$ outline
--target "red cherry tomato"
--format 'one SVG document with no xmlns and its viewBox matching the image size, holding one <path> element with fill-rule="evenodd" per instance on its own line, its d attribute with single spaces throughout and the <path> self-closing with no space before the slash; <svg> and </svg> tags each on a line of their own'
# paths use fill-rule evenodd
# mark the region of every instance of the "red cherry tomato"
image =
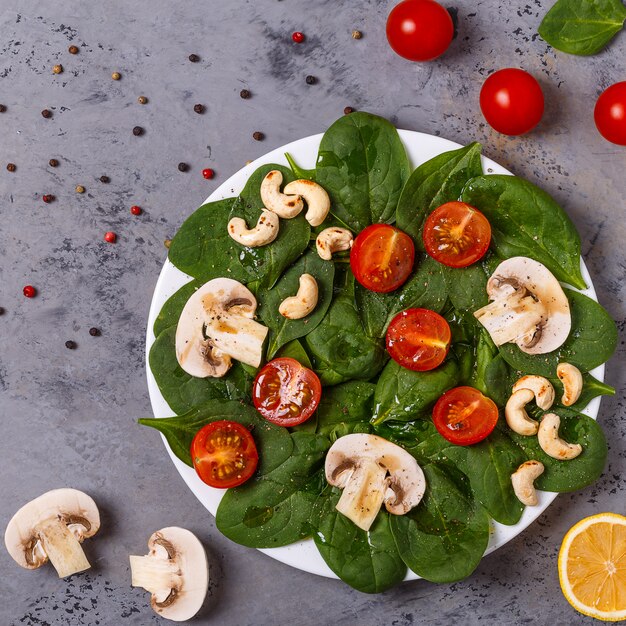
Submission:
<svg viewBox="0 0 626 626">
<path fill-rule="evenodd" d="M 387 330 L 386 339 L 387 351 L 394 360 L 402 366 L 413 371 L 426 371 L 434 369 L 442 363 L 448 353 L 451 337 L 450 327 L 443 317 L 431 310 L 419 308 L 412 308 L 401 312 L 393 318 Z"/>
<path fill-rule="evenodd" d="M 480 93 L 480 107 L 487 122 L 497 131 L 504 134 L 514 136 L 526 133 L 533 129 L 541 120 L 544 110 L 544 97 L 540 85 L 532 75 L 520 69 L 512 68 L 506 68 L 498 71 L 488 77 L 484 83 Z"/>
<path fill-rule="evenodd" d="M 288 427 L 303 423 L 313 415 L 321 399 L 321 384 L 319 379 L 313 371 L 300 364 L 297 360 L 287 357 L 281 357 L 271 361 L 262 368 L 255 379 L 253 387 L 253 402 L 255 407 L 266 420 L 278 425 Z"/>
<path fill-rule="evenodd" d="M 454 33 L 454 26 L 449 12 L 441 5 L 433 0 L 405 0 L 394 7 L 388 16 L 386 28 L 387 39 L 392 49 L 399 55 L 411 61 L 427 61 L 435 59 L 446 51 L 452 40 Z"/>
<path fill-rule="evenodd" d="M 606 89 L 600 96 L 597 101 L 594 112 L 595 123 L 598 130 L 603 137 L 614 144 L 626 146 L 626 81 L 612 85 Z"/>
<path fill-rule="evenodd" d="M 195 435 L 191 445 L 191 454 L 194 467 L 201 480 L 212 487 L 221 488 L 229 488 L 241 485 L 249 479 L 255 472 L 258 462 L 258 452 L 253 438 L 249 430 L 238 422 L 222 420 L 205 425 Z"/>
<path fill-rule="evenodd" d="M 413 242 L 409 235 L 395 227 L 384 224 L 374 224 L 367 227 L 358 234 L 351 249 L 350 258 L 351 269 L 357 281 L 366 288 L 372 291 L 383 293 L 393 291 L 402 285 L 408 278 L 413 268 L 415 251 Z"/>
<path fill-rule="evenodd" d="M 487 251 L 491 240 L 491 227 L 486 217 L 479 211 L 470 205 L 463 202 L 453 201 L 444 204 L 435 209 L 428 217 L 425 223 L 422 236 L 426 251 L 429 255 L 439 262 L 447 266 L 456 268 L 467 267 L 482 258 Z"/>
<path fill-rule="evenodd" d="M 433 422 L 440 434 L 447 440 L 456 445 L 468 445 L 476 443 L 486 438 L 494 429 L 498 420 L 498 409 L 495 403 L 475 388 L 467 386 L 460 386 L 452 389 L 443 394 L 436 403 L 433 410 Z"/>
</svg>

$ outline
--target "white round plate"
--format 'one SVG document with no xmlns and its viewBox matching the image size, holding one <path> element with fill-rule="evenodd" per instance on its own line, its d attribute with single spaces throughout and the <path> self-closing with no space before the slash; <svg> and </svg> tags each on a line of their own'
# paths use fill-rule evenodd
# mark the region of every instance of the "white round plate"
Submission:
<svg viewBox="0 0 626 626">
<path fill-rule="evenodd" d="M 238 195 L 254 170 L 262 164 L 273 163 L 288 165 L 283 153 L 289 152 L 302 168 L 314 168 L 322 134 L 317 134 L 291 143 L 270 152 L 242 168 L 213 192 L 206 201 L 214 201 Z M 321 557 L 312 539 L 308 539 L 283 547 L 259 550 L 271 557 L 298 569 L 324 576 L 337 578 Z M 148 317 L 146 348 L 146 364 L 150 349 L 155 339 L 152 329 L 156 318 L 165 301 L 191 279 L 166 260 L 156 285 Z M 414 168 L 441 153 L 462 147 L 457 143 L 438 137 L 413 131 L 399 130 L 400 137 Z M 492 532 L 486 554 L 495 550 L 516 536 L 536 519 L 556 497 L 556 493 L 540 492 L 538 506 L 526 507 L 521 519 L 516 525 L 508 526 L 493 522 Z M 176 458 L 163 437 L 168 453 L 185 482 L 204 506 L 214 515 L 223 494 L 222 490 L 211 488 L 199 479 L 194 470 Z M 147 364 L 148 387 L 154 415 L 158 418 L 170 416 L 174 414 L 162 396 Z M 481 161 L 485 172 L 491 174 L 512 174 L 507 170 L 484 156 Z M 582 293 L 597 300 L 586 266 L 582 263 L 583 278 L 590 287 Z M 599 409 L 600 398 L 595 398 L 584 412 L 596 420 Z M 597 379 L 604 380 L 604 364 L 592 372 Z M 420 578 L 409 570 L 406 581 Z"/>
</svg>

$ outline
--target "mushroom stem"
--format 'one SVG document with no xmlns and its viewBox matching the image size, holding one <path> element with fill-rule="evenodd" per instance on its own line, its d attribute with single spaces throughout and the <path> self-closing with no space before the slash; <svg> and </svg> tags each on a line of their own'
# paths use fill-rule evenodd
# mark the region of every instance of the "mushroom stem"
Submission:
<svg viewBox="0 0 626 626">
<path fill-rule="evenodd" d="M 151 555 L 141 556 L 130 555 L 130 562 L 132 580 L 130 584 L 134 587 L 141 587 L 156 596 L 156 602 L 162 602 L 167 599 L 173 589 L 178 589 L 181 585 L 181 578 L 179 572 L 179 568 L 175 562 L 170 560 L 156 557 Z"/>
<path fill-rule="evenodd" d="M 41 522 L 36 528 L 37 535 L 48 558 L 56 570 L 60 578 L 64 578 L 76 573 L 84 571 L 91 567 L 77 538 L 68 527 L 64 521 L 57 518 L 53 518 Z"/>
<path fill-rule="evenodd" d="M 268 332 L 268 327 L 241 315 L 233 315 L 221 312 L 216 319 L 212 319 L 206 326 L 205 332 L 207 338 L 215 348 L 237 360 L 254 367 L 259 367 L 262 356 L 262 347 Z"/>
</svg>

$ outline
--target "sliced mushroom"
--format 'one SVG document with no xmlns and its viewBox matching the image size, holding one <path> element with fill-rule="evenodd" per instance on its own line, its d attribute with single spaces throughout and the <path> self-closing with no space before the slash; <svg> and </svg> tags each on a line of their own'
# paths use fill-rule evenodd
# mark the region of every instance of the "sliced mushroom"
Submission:
<svg viewBox="0 0 626 626">
<path fill-rule="evenodd" d="M 299 280 L 299 288 L 297 294 L 283 300 L 279 307 L 280 314 L 289 319 L 300 319 L 305 317 L 311 313 L 316 307 L 318 299 L 318 286 L 314 277 L 309 274 L 302 274 Z"/>
<path fill-rule="evenodd" d="M 255 297 L 243 284 L 228 278 L 218 278 L 207 282 L 190 297 L 182 311 L 176 331 L 176 356 L 181 368 L 193 377 L 222 377 L 231 366 L 231 358 L 255 367 L 259 366 L 262 359 L 262 348 L 269 328 L 253 320 L 257 305 Z"/>
<path fill-rule="evenodd" d="M 522 504 L 529 506 L 534 506 L 538 504 L 538 499 L 534 485 L 534 481 L 544 472 L 544 465 L 540 462 L 536 460 L 531 460 L 525 462 L 519 466 L 515 473 L 512 474 L 511 479 L 515 494 Z"/>
<path fill-rule="evenodd" d="M 402 448 L 376 435 L 357 433 L 347 435 L 336 440 L 327 453 L 325 464 L 325 472 L 328 483 L 344 490 L 336 507 L 338 511 L 347 517 L 363 530 L 369 530 L 377 515 L 384 500 L 387 511 L 395 515 L 402 515 L 417 505 L 421 500 L 424 494 L 426 483 L 423 472 L 414 457 Z"/>
<path fill-rule="evenodd" d="M 308 208 L 305 216 L 310 225 L 314 227 L 318 226 L 323 223 L 330 210 L 331 202 L 328 194 L 325 189 L 318 184 L 310 180 L 304 179 L 299 179 L 286 185 L 284 189 L 285 194 L 297 194 L 305 199 Z"/>
<path fill-rule="evenodd" d="M 532 401 L 535 396 L 531 389 L 522 388 L 514 392 L 510 397 L 505 407 L 505 416 L 507 423 L 512 430 L 517 433 L 524 436 L 530 436 L 537 433 L 539 426 L 537 422 L 529 417 L 525 409 L 526 404 Z"/>
<path fill-rule="evenodd" d="M 272 170 L 266 175 L 261 184 L 260 192 L 261 198 L 265 207 L 280 217 L 286 219 L 290 219 L 296 217 L 302 210 L 304 206 L 302 198 L 295 191 L 293 195 L 285 195 L 288 193 L 285 187 L 285 193 L 280 193 L 280 187 L 283 181 L 283 176 L 281 172 L 277 170 Z"/>
<path fill-rule="evenodd" d="M 316 238 L 316 248 L 319 256 L 325 260 L 332 260 L 332 256 L 334 252 L 348 250 L 352 247 L 353 241 L 353 234 L 347 229 L 339 227 L 330 227 L 323 230 Z"/>
<path fill-rule="evenodd" d="M 557 367 L 557 375 L 561 382 L 564 390 L 561 401 L 564 406 L 572 406 L 579 398 L 583 388 L 583 379 L 582 374 L 578 368 L 571 364 L 567 363 L 559 363 Z"/>
<path fill-rule="evenodd" d="M 165 618 L 174 621 L 185 621 L 191 619 L 201 608 L 207 592 L 209 579 L 208 564 L 204 547 L 194 534 L 185 529 L 177 527 L 167 527 L 153 533 L 148 542 L 149 554 L 144 556 L 129 556 L 132 578 L 131 586 L 140 587 L 151 593 L 151 605 L 154 611 Z"/>
<path fill-rule="evenodd" d="M 569 303 L 558 281 L 544 265 L 527 257 L 514 257 L 501 263 L 487 282 L 487 292 L 492 302 L 474 313 L 479 322 L 484 326 L 497 346 L 510 342 L 517 344 L 522 351 L 529 354 L 542 354 L 550 352 L 561 346 L 567 338 L 571 329 L 571 317 Z"/>
<path fill-rule="evenodd" d="M 64 488 L 50 491 L 33 500 L 18 510 L 8 524 L 5 534 L 5 542 L 8 552 L 19 565 L 28 569 L 37 569 L 49 560 L 61 578 L 89 569 L 90 565 L 81 546 L 83 540 L 94 535 L 100 527 L 100 520 L 98 508 L 91 497 L 79 490 Z"/>
<path fill-rule="evenodd" d="M 544 415 L 539 426 L 538 435 L 538 441 L 543 451 L 549 456 L 558 460 L 570 460 L 580 455 L 583 447 L 579 444 L 572 444 L 568 443 L 559 437 L 560 417 L 552 412 Z"/>
<path fill-rule="evenodd" d="M 536 405 L 543 410 L 548 410 L 553 404 L 555 397 L 555 391 L 551 382 L 547 379 L 541 376 L 535 375 L 527 375 L 522 377 L 513 385 L 512 390 L 514 393 L 520 389 L 528 389 L 533 391 Z"/>
<path fill-rule="evenodd" d="M 231 238 L 243 245 L 249 247 L 260 247 L 268 244 L 275 240 L 279 232 L 279 217 L 274 212 L 263 209 L 255 227 L 248 229 L 244 219 L 237 217 L 233 217 L 228 223 L 228 232 Z"/>
</svg>

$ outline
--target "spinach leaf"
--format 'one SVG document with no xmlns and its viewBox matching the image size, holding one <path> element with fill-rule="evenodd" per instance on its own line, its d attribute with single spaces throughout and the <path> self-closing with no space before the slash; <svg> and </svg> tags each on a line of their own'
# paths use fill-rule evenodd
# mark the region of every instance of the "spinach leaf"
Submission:
<svg viewBox="0 0 626 626">
<path fill-rule="evenodd" d="M 589 373 L 583 373 L 583 388 L 580 396 L 576 403 L 568 408 L 577 411 L 581 411 L 596 397 L 604 395 L 615 395 L 615 389 L 612 387 L 598 380 Z M 560 379 L 552 380 L 556 393 L 557 403 L 562 396 L 563 389 Z"/>
<path fill-rule="evenodd" d="M 314 330 L 324 317 L 330 305 L 333 295 L 334 263 L 321 259 L 315 250 L 308 250 L 283 274 L 273 288 L 261 295 L 258 316 L 270 329 L 267 347 L 267 358 L 271 359 L 281 347 L 290 341 L 304 336 Z M 285 298 L 295 295 L 298 290 L 300 277 L 306 273 L 312 275 L 317 282 L 319 294 L 317 304 L 313 312 L 304 318 L 296 320 L 289 319 L 280 314 L 279 307 Z"/>
<path fill-rule="evenodd" d="M 397 420 L 401 421 L 412 420 L 419 416 L 429 409 L 444 392 L 456 385 L 459 379 L 459 368 L 455 359 L 449 359 L 441 366 L 431 371 L 417 372 L 404 368 L 392 360 L 388 362 L 381 374 L 377 383 L 374 398 L 373 416 L 371 422 L 374 428 L 388 420 Z"/>
<path fill-rule="evenodd" d="M 323 463 L 324 456 L 331 443 L 326 438 L 312 433 L 296 432 L 291 434 L 293 449 L 289 458 L 270 472 L 255 475 L 251 480 L 239 487 L 227 490 L 216 512 L 216 527 L 228 538 L 242 545 L 257 548 L 277 547 L 295 542 L 310 534 L 313 507 L 321 490 L 321 482 L 316 474 Z"/>
<path fill-rule="evenodd" d="M 312 365 L 309 357 L 301 342 L 297 339 L 294 339 L 280 348 L 276 355 L 278 357 L 287 357 L 295 359 L 302 365 L 312 370 Z"/>
<path fill-rule="evenodd" d="M 316 169 L 307 170 L 300 167 L 289 153 L 285 153 L 285 158 L 287 159 L 288 163 L 296 178 L 300 179 L 315 180 Z"/>
<path fill-rule="evenodd" d="M 579 288 L 586 287 L 580 271 L 580 238 L 569 217 L 547 193 L 526 180 L 509 175 L 489 175 L 477 177 L 469 181 L 462 193 L 462 200 L 481 210 L 489 220 L 492 231 L 492 246 L 498 255 L 504 258 L 526 256 L 542 263 L 559 279 Z"/>
<path fill-rule="evenodd" d="M 246 372 L 240 362 L 235 362 L 227 374 L 221 378 L 199 378 L 190 376 L 179 365 L 176 357 L 175 346 L 176 325 L 161 331 L 150 350 L 149 357 L 149 365 L 161 393 L 173 412 L 181 414 L 210 400 L 218 398 L 238 400 L 249 402 L 251 395 L 252 376 Z"/>
<path fill-rule="evenodd" d="M 545 454 L 539 445 L 537 437 L 524 437 L 512 432 L 510 436 L 524 451 L 528 458 L 537 460 L 544 464 L 545 471 L 535 482 L 535 486 L 541 490 L 559 492 L 567 492 L 581 489 L 595 482 L 603 472 L 607 454 L 607 446 L 605 437 L 601 427 L 590 417 L 561 409 L 557 411 L 561 419 L 561 424 L 559 430 L 559 436 L 569 443 L 580 443 L 584 451 L 577 457 L 571 460 L 557 460 Z"/>
<path fill-rule="evenodd" d="M 393 535 L 400 555 L 409 568 L 423 578 L 437 583 L 458 581 L 470 575 L 478 565 L 487 547 L 490 530 L 490 519 L 481 505 L 475 501 L 466 477 L 455 470 L 442 464 L 432 463 L 423 466 L 427 487 L 422 503 L 404 516 L 389 516 Z"/>
<path fill-rule="evenodd" d="M 335 509 L 341 493 L 334 488 L 316 503 L 317 513 L 317 525 L 313 536 L 319 552 L 332 571 L 342 580 L 357 590 L 367 593 L 376 593 L 381 592 L 401 582 L 406 574 L 406 567 L 399 554 L 390 528 L 389 515 L 386 511 L 381 511 L 368 532 L 364 531 Z"/>
<path fill-rule="evenodd" d="M 604 48 L 615 35 L 623 28 L 626 17 L 626 8 L 620 0 L 558 0 L 543 18 L 538 30 L 539 35 L 553 47 L 567 53 L 586 56 L 595 54 Z"/>
<path fill-rule="evenodd" d="M 212 400 L 181 415 L 168 418 L 146 418 L 138 420 L 140 424 L 151 427 L 163 433 L 176 456 L 186 464 L 192 466 L 190 447 L 195 434 L 205 425 L 220 420 L 235 421 L 247 427 L 252 433 L 259 450 L 259 459 L 258 474 L 262 475 L 275 469 L 289 458 L 293 448 L 291 437 L 286 429 L 276 426 L 261 418 L 254 408 L 234 401 Z"/>
<path fill-rule="evenodd" d="M 376 384 L 362 381 L 351 381 L 324 389 L 317 412 L 317 432 L 327 437 L 333 442 L 340 437 L 355 432 L 369 432 L 369 421 L 372 414 L 372 403 Z"/>
<path fill-rule="evenodd" d="M 156 338 L 161 332 L 170 327 L 177 325 L 180 315 L 187 301 L 196 290 L 204 284 L 200 281 L 196 280 L 192 280 L 183 286 L 164 303 L 154 323 L 153 331 Z"/>
<path fill-rule="evenodd" d="M 617 332 L 615 324 L 603 307 L 593 300 L 579 293 L 566 289 L 565 292 L 569 300 L 572 323 L 572 329 L 568 338 L 561 347 L 554 351 L 543 355 L 529 355 L 523 352 L 515 344 L 503 344 L 499 349 L 503 357 L 514 369 L 544 376 L 553 379 L 559 362 L 571 363 L 584 372 L 588 371 L 602 364 L 610 358 L 617 344 Z"/>
<path fill-rule="evenodd" d="M 433 158 L 416 168 L 407 181 L 399 200 L 396 217 L 397 226 L 412 236 L 419 249 L 424 250 L 421 234 L 424 222 L 431 212 L 445 202 L 458 200 L 467 181 L 482 174 L 481 157 L 481 145 L 473 142 L 469 146 L 443 153 Z"/>
<path fill-rule="evenodd" d="M 487 259 L 466 268 L 452 268 L 439 264 L 444 278 L 447 295 L 455 309 L 462 310 L 475 311 L 488 303 L 488 298 L 486 287 L 488 279 L 491 274 L 487 269 L 487 264 L 491 255 Z"/>
<path fill-rule="evenodd" d="M 355 112 L 336 121 L 324 134 L 320 144 L 316 170 L 316 180 L 329 194 L 332 204 L 331 212 L 352 229 L 358 232 L 372 223 L 393 221 L 400 193 L 409 174 L 409 164 L 405 149 L 394 126 L 385 119 L 363 112 Z"/>
</svg>

